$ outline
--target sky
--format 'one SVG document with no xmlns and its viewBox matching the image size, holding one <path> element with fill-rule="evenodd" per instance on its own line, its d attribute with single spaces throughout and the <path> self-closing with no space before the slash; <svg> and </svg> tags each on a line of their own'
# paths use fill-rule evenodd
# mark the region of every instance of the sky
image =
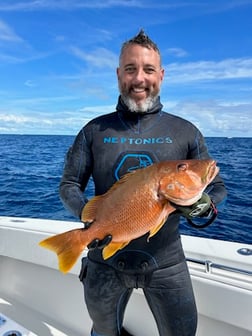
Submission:
<svg viewBox="0 0 252 336">
<path fill-rule="evenodd" d="M 194 123 L 205 136 L 244 137 L 252 137 L 252 0 L 93 0 L 0 0 L 0 134 L 52 134 L 75 135 L 90 120 L 97 116 L 114 111 L 118 100 L 118 88 L 116 71 L 121 44 L 136 35 L 142 29 L 157 43 L 162 55 L 162 65 L 165 70 L 165 76 L 160 93 L 164 111 L 178 115 Z"/>
</svg>

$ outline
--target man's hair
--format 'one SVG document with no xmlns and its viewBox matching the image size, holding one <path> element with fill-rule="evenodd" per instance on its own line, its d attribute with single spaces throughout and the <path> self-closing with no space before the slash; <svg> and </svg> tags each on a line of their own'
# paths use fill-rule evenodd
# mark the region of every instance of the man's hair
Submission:
<svg viewBox="0 0 252 336">
<path fill-rule="evenodd" d="M 161 60 L 161 55 L 158 47 L 156 43 L 154 43 L 144 31 L 142 28 L 137 35 L 123 43 L 122 48 L 121 46 L 120 59 L 124 51 L 128 46 L 136 44 L 149 49 L 152 49 L 158 53 Z"/>
</svg>

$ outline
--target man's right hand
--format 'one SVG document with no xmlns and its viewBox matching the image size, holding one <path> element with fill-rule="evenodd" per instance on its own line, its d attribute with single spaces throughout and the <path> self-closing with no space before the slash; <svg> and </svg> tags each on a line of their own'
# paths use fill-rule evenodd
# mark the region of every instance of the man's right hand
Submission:
<svg viewBox="0 0 252 336">
<path fill-rule="evenodd" d="M 92 241 L 87 245 L 89 246 L 87 246 L 89 250 L 102 249 L 112 241 L 112 235 L 108 235 L 106 236 L 102 239 L 101 240 L 97 238 Z"/>
</svg>

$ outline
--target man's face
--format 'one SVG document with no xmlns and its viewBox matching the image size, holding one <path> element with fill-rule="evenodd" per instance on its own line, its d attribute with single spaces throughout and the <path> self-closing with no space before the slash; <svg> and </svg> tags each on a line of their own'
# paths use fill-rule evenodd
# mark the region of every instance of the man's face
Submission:
<svg viewBox="0 0 252 336">
<path fill-rule="evenodd" d="M 164 69 L 161 68 L 160 57 L 158 53 L 152 49 L 151 49 L 135 44 L 126 47 L 121 56 L 119 69 L 117 67 L 117 74 L 120 92 L 123 100 L 131 111 L 140 112 L 147 112 L 153 105 L 160 91 L 160 87 L 164 76 Z"/>
</svg>

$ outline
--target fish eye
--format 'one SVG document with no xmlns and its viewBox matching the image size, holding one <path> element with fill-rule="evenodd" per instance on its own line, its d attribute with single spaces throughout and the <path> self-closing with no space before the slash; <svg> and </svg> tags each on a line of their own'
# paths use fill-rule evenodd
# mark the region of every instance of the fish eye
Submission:
<svg viewBox="0 0 252 336">
<path fill-rule="evenodd" d="M 177 165 L 177 170 L 180 171 L 186 171 L 188 167 L 189 166 L 185 163 L 181 163 Z"/>
</svg>

